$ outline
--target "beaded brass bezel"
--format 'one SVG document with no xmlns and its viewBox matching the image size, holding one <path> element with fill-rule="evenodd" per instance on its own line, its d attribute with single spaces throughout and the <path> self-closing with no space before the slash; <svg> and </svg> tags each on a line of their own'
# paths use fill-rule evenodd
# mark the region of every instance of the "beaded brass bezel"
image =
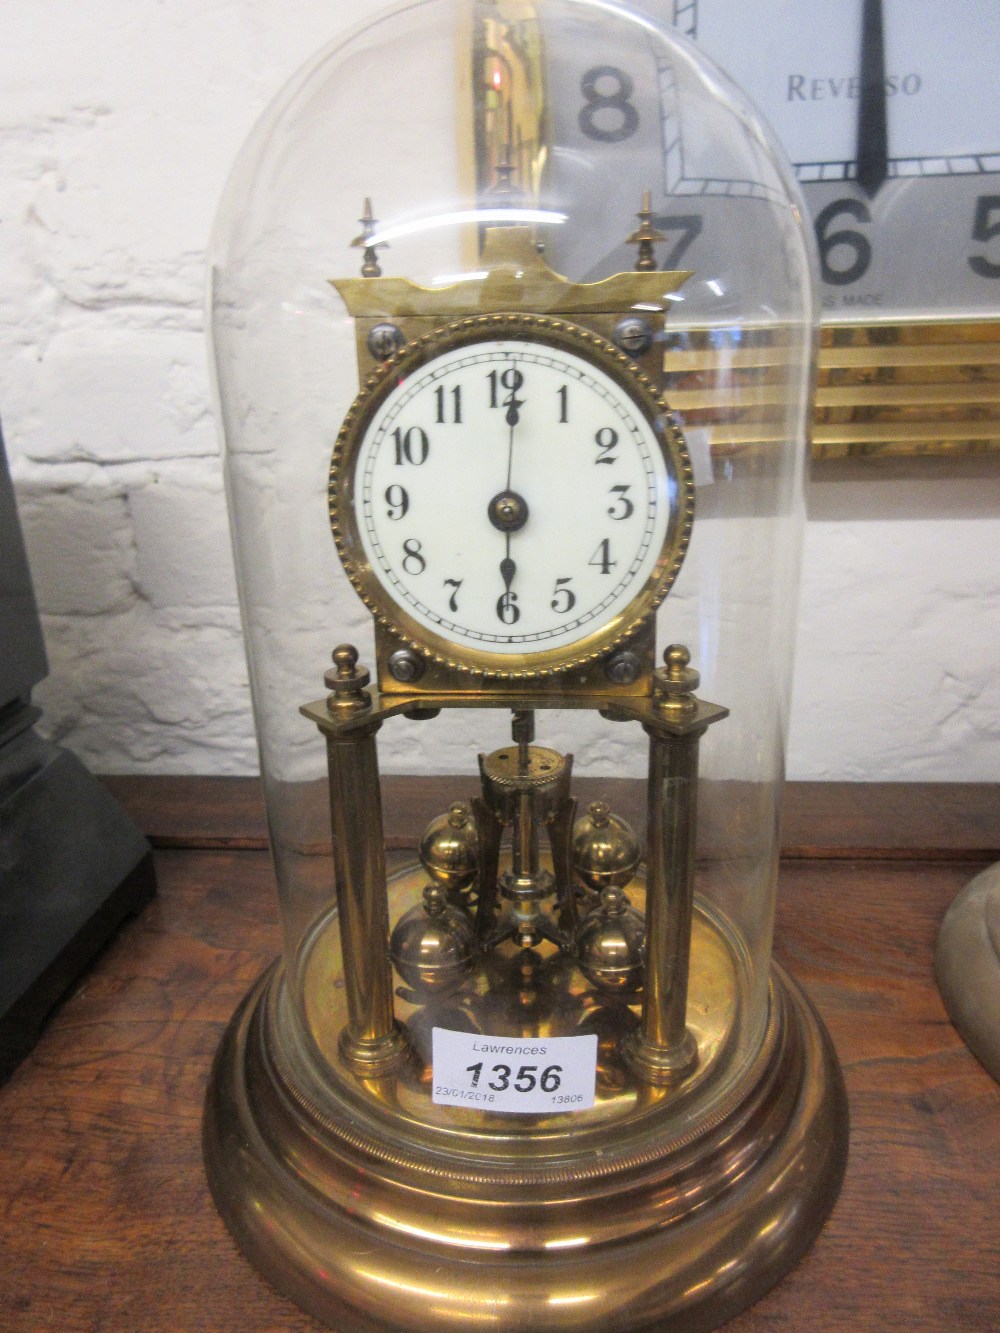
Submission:
<svg viewBox="0 0 1000 1333">
<path fill-rule="evenodd" d="M 444 325 L 406 344 L 369 377 L 345 417 L 333 451 L 329 481 L 329 517 L 338 555 L 352 584 L 378 624 L 418 654 L 460 674 L 507 680 L 541 679 L 580 668 L 618 649 L 650 618 L 678 576 L 690 539 L 694 513 L 694 484 L 686 443 L 670 408 L 651 379 L 632 360 L 602 336 L 569 321 L 547 315 L 503 312 L 470 316 Z M 676 490 L 677 501 L 668 523 L 667 534 L 654 569 L 628 605 L 608 621 L 572 644 L 521 654 L 499 654 L 451 640 L 420 625 L 389 592 L 373 570 L 363 548 L 356 509 L 355 471 L 359 453 L 374 415 L 400 381 L 454 348 L 502 339 L 541 342 L 573 353 L 599 368 L 621 388 L 652 427 Z"/>
</svg>

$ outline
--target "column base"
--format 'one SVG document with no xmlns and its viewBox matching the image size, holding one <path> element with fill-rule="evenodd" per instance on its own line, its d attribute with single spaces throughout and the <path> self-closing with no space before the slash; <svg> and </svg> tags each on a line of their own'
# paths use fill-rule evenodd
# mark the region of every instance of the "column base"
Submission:
<svg viewBox="0 0 1000 1333">
<path fill-rule="evenodd" d="M 666 1087 L 678 1084 L 693 1071 L 698 1062 L 698 1049 L 696 1040 L 690 1031 L 686 1030 L 682 1039 L 674 1048 L 664 1049 L 646 1042 L 638 1031 L 628 1038 L 624 1044 L 623 1051 L 625 1061 L 641 1080 L 652 1085 Z"/>
</svg>

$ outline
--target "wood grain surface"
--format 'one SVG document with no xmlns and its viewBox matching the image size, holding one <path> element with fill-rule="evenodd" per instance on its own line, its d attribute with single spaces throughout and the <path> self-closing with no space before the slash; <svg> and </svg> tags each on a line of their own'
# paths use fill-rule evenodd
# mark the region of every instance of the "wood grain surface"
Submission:
<svg viewBox="0 0 1000 1333">
<path fill-rule="evenodd" d="M 38 1047 L 0 1091 L 0 1330 L 70 1333 L 250 1333 L 320 1327 L 268 1288 L 237 1252 L 207 1195 L 200 1155 L 201 1103 L 212 1054 L 239 999 L 280 947 L 270 861 L 265 852 L 238 845 L 158 850 L 159 898 L 126 927 L 52 1019 Z M 900 1330 L 998 1330 L 1000 1315 L 1000 1089 L 970 1055 L 947 1020 L 933 980 L 932 951 L 939 922 L 953 897 L 980 867 L 952 846 L 900 858 L 893 793 L 888 793 L 888 834 L 880 827 L 871 789 L 828 795 L 819 838 L 805 838 L 802 847 L 829 845 L 833 853 L 788 859 L 783 863 L 775 954 L 808 989 L 828 1025 L 844 1066 L 852 1113 L 850 1162 L 842 1196 L 827 1227 L 805 1261 L 758 1304 L 727 1326 L 735 1333 Z M 185 818 L 182 785 L 172 788 L 173 809 L 152 813 L 158 827 L 201 824 L 205 837 L 225 841 L 240 821 L 212 826 L 196 783 L 186 798 L 199 806 Z M 964 816 L 959 798 L 923 808 L 950 809 L 967 842 L 989 845 L 987 789 L 977 789 Z M 237 792 L 222 779 L 215 796 L 232 810 Z M 849 828 L 867 830 L 854 858 L 849 857 Z"/>
<path fill-rule="evenodd" d="M 785 857 L 863 857 L 894 858 L 1000 860 L 1000 788 L 990 784 L 788 782 L 783 791 L 782 850 Z M 267 833 L 261 784 L 256 778 L 148 776 L 110 776 L 102 779 L 157 847 L 267 848 Z M 430 814 L 470 795 L 471 777 L 406 777 L 384 776 L 386 836 L 390 846 L 413 847 Z M 581 804 L 601 796 L 639 825 L 643 818 L 644 784 L 633 779 L 573 779 Z M 319 786 L 310 789 L 311 800 L 325 802 L 325 789 Z"/>
</svg>

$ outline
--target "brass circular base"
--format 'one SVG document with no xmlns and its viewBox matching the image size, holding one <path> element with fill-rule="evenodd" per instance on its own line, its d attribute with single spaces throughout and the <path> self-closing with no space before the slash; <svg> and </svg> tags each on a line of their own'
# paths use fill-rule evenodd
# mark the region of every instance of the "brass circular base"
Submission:
<svg viewBox="0 0 1000 1333">
<path fill-rule="evenodd" d="M 776 967 L 772 973 L 770 1020 L 757 1057 L 739 1078 L 727 1078 L 709 1107 L 677 1090 L 651 1089 L 625 1106 L 608 1102 L 606 1133 L 587 1115 L 575 1126 L 508 1116 L 470 1126 L 422 1123 L 414 1087 L 419 1058 L 405 1076 L 363 1080 L 341 1074 L 339 1091 L 310 1074 L 323 1069 L 323 1055 L 283 1027 L 284 973 L 275 967 L 252 989 L 227 1030 L 209 1083 L 204 1126 L 205 1159 L 211 1189 L 226 1223 L 249 1258 L 276 1287 L 340 1333 L 490 1329 L 552 1333 L 556 1330 L 708 1330 L 754 1301 L 796 1263 L 815 1237 L 837 1196 L 847 1156 L 847 1106 L 839 1068 L 825 1029 L 801 991 Z"/>
</svg>

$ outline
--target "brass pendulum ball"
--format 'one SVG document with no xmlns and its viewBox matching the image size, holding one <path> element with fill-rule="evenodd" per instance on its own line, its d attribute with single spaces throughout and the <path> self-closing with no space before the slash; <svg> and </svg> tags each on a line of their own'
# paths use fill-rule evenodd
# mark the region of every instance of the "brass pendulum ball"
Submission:
<svg viewBox="0 0 1000 1333">
<path fill-rule="evenodd" d="M 574 869 L 582 881 L 596 893 L 609 886 L 623 888 L 633 878 L 641 857 L 641 846 L 629 824 L 619 816 L 612 813 L 604 801 L 594 801 L 589 805 L 587 813 L 577 821 L 574 827 L 572 848 Z"/>
<path fill-rule="evenodd" d="M 472 922 L 464 910 L 450 903 L 443 888 L 438 884 L 430 883 L 424 889 L 422 902 L 409 910 L 399 920 L 390 936 L 390 957 L 399 975 L 418 994 L 446 995 L 460 986 L 472 967 L 475 954 L 475 940 Z"/>
<path fill-rule="evenodd" d="M 463 802 L 454 802 L 448 811 L 432 820 L 424 831 L 419 848 L 420 861 L 430 878 L 452 897 L 460 895 L 464 897 L 475 881 L 479 866 L 479 844 L 477 831 L 468 806 Z"/>
<path fill-rule="evenodd" d="M 584 918 L 577 935 L 578 960 L 581 971 L 597 990 L 608 995 L 635 996 L 642 988 L 645 957 L 645 924 L 642 915 L 632 906 L 622 888 L 611 885 L 602 890 L 600 904 Z"/>
</svg>

